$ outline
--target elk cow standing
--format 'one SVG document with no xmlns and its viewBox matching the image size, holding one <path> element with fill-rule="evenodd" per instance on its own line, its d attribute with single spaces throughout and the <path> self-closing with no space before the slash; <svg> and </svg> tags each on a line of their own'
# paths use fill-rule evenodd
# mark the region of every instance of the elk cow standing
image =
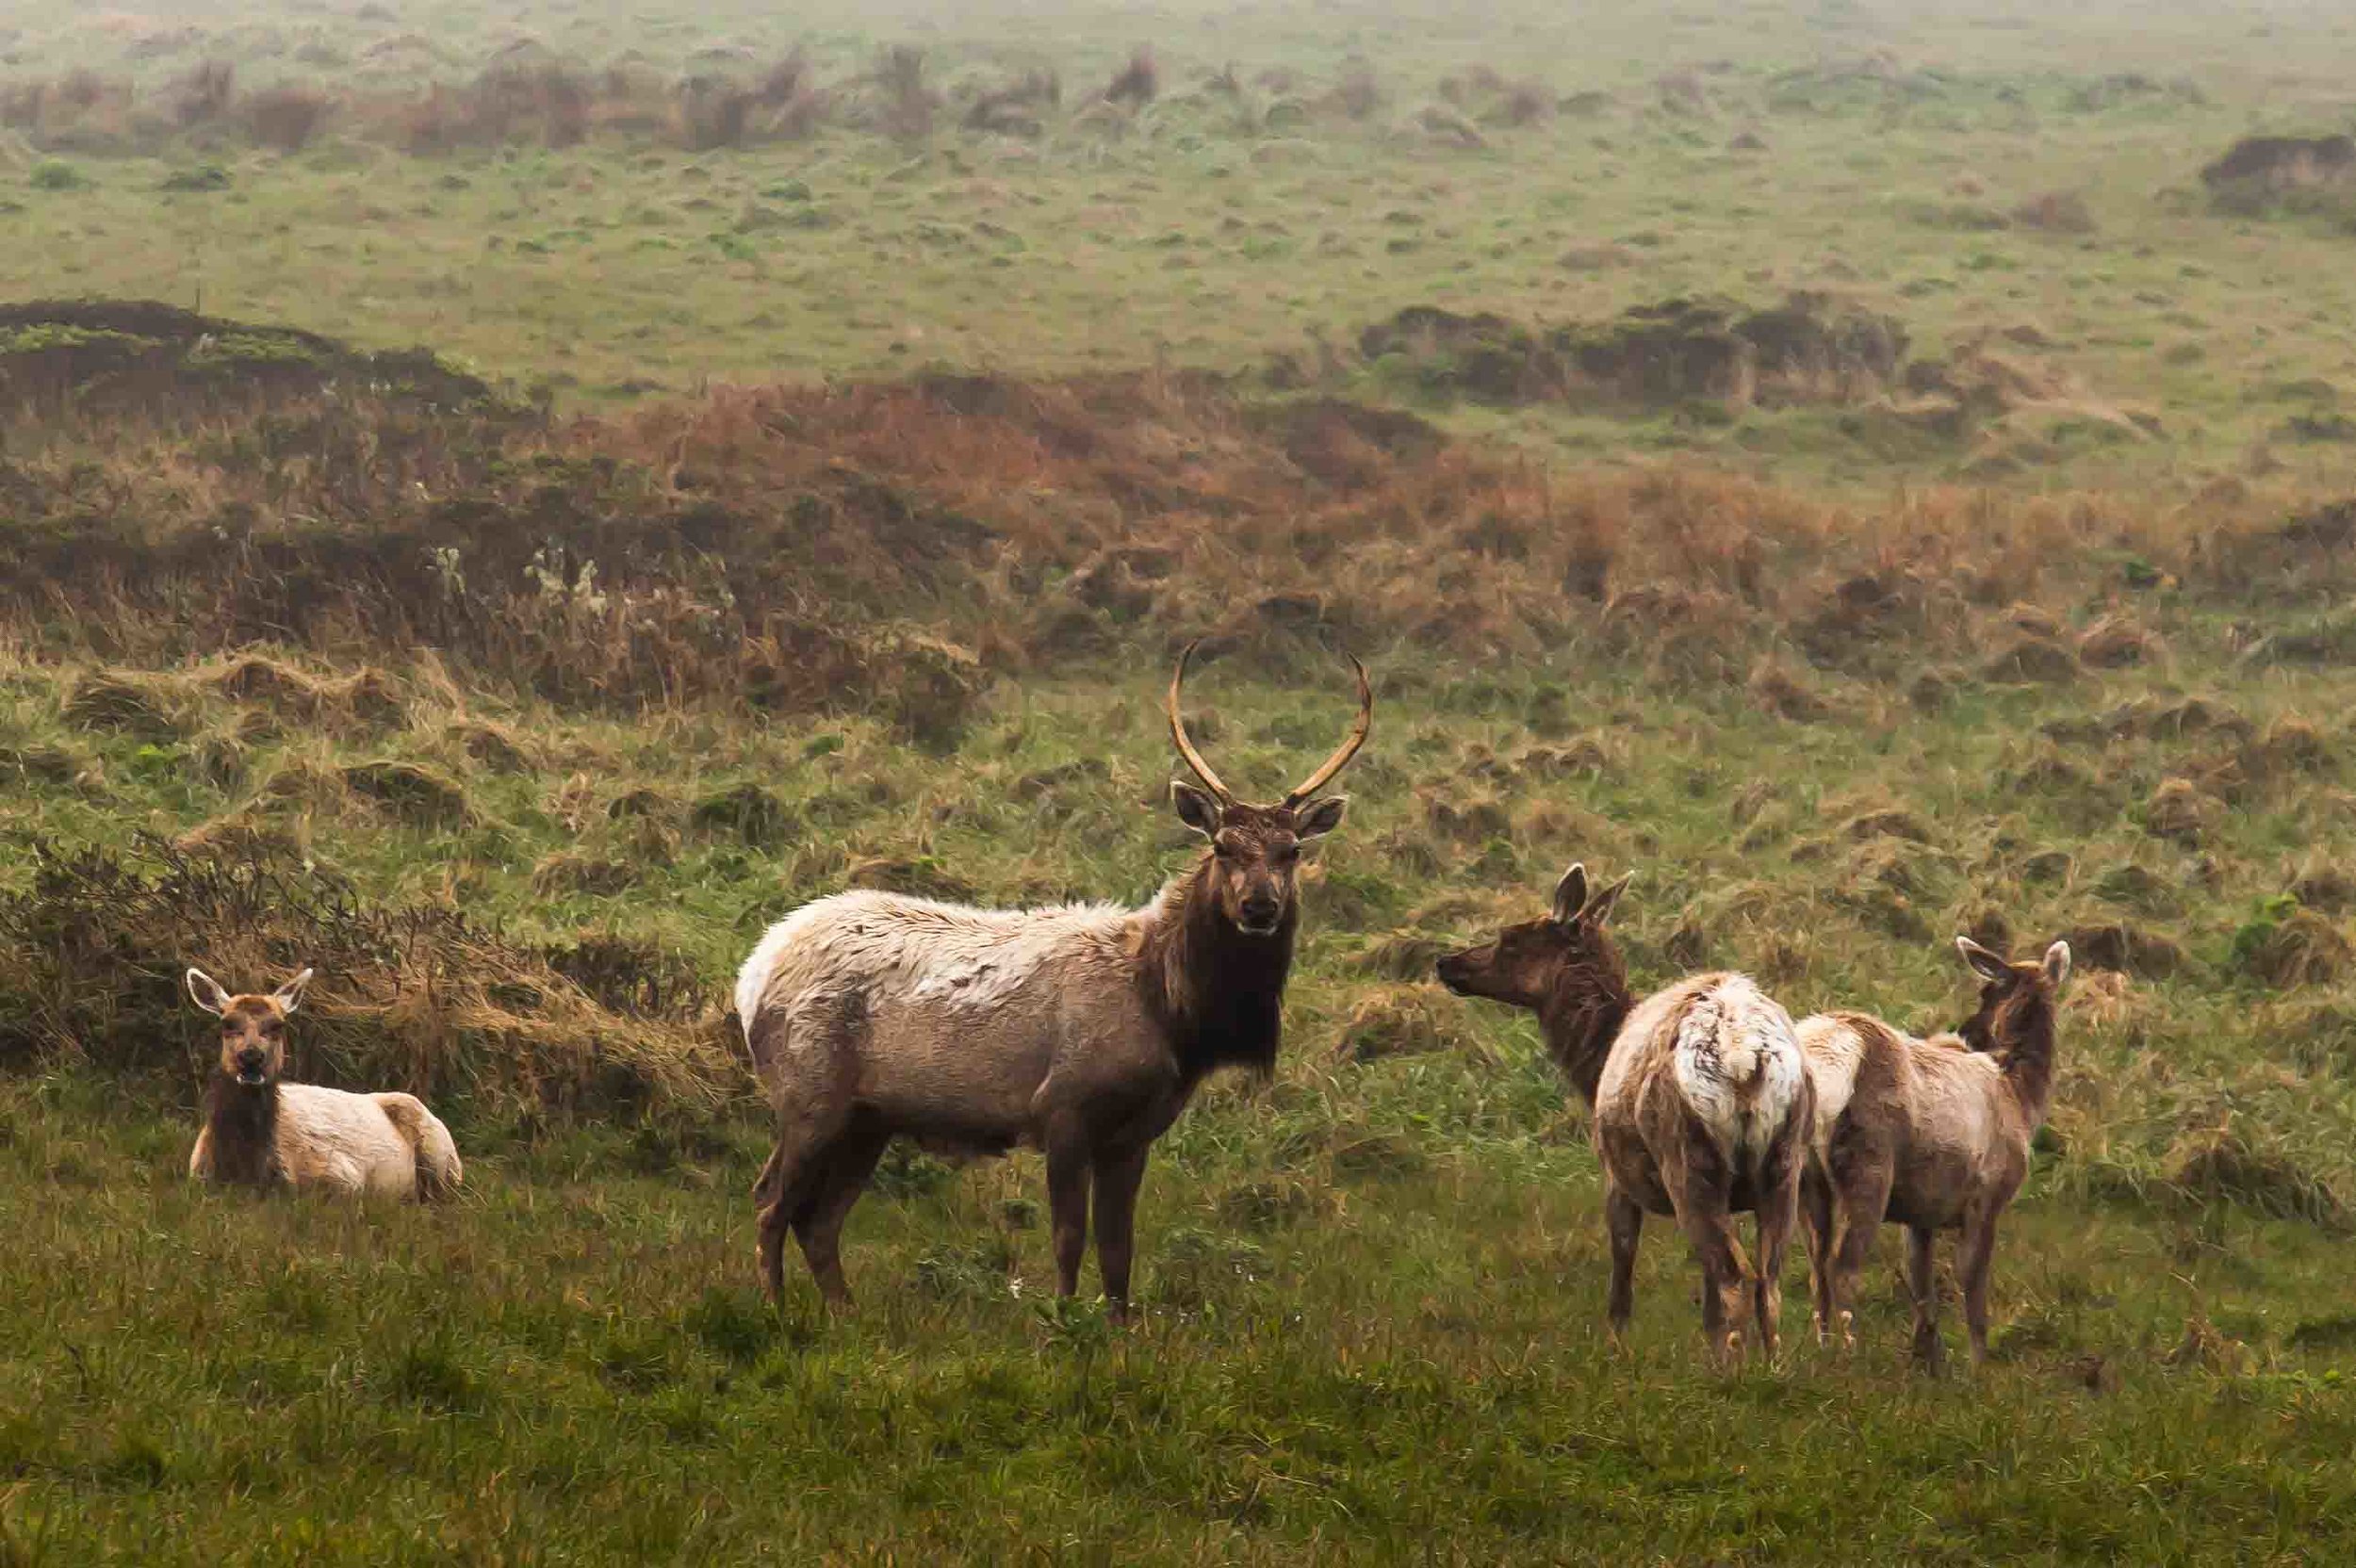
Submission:
<svg viewBox="0 0 2356 1568">
<path fill-rule="evenodd" d="M 1983 984 L 1979 1011 L 1954 1035 L 1915 1040 L 1868 1014 L 1844 1012 L 1808 1018 L 1798 1027 L 1817 1089 L 1814 1135 L 1804 1185 L 1818 1334 L 1850 1342 L 1855 1286 L 1880 1223 L 1907 1226 L 1914 1357 L 1934 1370 L 1942 1361 L 1932 1247 L 1936 1231 L 1960 1229 L 1957 1263 L 1973 1362 L 1986 1357 L 1988 1292 L 1997 1221 L 2026 1178 L 2032 1138 L 2046 1117 L 2052 1090 L 2056 1004 L 2071 965 L 2069 946 L 2056 940 L 2039 963 L 2015 964 L 1964 937 L 1955 945 Z"/>
<path fill-rule="evenodd" d="M 1340 825 L 1347 797 L 1314 798 L 1364 744 L 1372 718 L 1372 690 L 1355 659 L 1360 711 L 1350 736 L 1310 777 L 1272 806 L 1246 803 L 1230 792 L 1189 740 L 1178 709 L 1191 645 L 1179 662 L 1167 696 L 1171 739 L 1203 787 L 1173 783 L 1175 814 L 1210 847 L 1142 909 L 1093 905 L 998 912 L 869 890 L 843 893 L 807 905 L 772 928 L 742 967 L 735 998 L 748 1047 L 777 1116 L 777 1146 L 757 1184 L 760 1275 L 772 1299 L 782 1294 L 782 1242 L 791 1229 L 826 1301 L 848 1305 L 839 1250 L 842 1227 L 892 1136 L 984 1155 L 1028 1144 L 1044 1152 L 1059 1292 L 1075 1293 L 1086 1243 L 1091 1187 L 1104 1292 L 1116 1317 L 1127 1315 L 1135 1203 L 1149 1151 L 1208 1073 L 1222 1067 L 1273 1068 L 1297 921 L 1297 873 L 1301 845 Z"/>
<path fill-rule="evenodd" d="M 1704 1274 L 1703 1322 L 1712 1353 L 1740 1356 L 1742 1289 L 1747 1278 L 1753 1286 L 1758 1330 L 1768 1355 L 1778 1348 L 1781 1258 L 1795 1218 L 1811 1091 L 1789 1015 L 1744 976 L 1721 972 L 1691 977 L 1636 1004 L 1606 922 L 1629 877 L 1592 894 L 1583 867 L 1575 863 L 1560 881 L 1549 917 L 1509 927 L 1489 943 L 1441 959 L 1438 977 L 1458 994 L 1488 998 L 1536 1011 L 1553 1056 L 1592 1110 L 1594 1141 L 1602 1164 L 1612 1261 L 1608 1315 L 1615 1341 L 1631 1316 L 1633 1269 L 1644 1214 L 1674 1217 L 1691 1239 Z M 1759 1271 L 1751 1277 L 1729 1217 L 1755 1212 Z"/>
<path fill-rule="evenodd" d="M 196 1006 L 221 1019 L 217 1064 L 207 1093 L 207 1120 L 189 1159 L 189 1177 L 264 1187 L 285 1185 L 431 1200 L 454 1192 L 463 1178 L 462 1165 L 448 1129 L 420 1101 L 406 1093 L 357 1093 L 282 1081 L 286 1028 L 314 972 L 307 968 L 273 993 L 231 995 L 205 972 L 191 967 L 184 979 Z"/>
</svg>

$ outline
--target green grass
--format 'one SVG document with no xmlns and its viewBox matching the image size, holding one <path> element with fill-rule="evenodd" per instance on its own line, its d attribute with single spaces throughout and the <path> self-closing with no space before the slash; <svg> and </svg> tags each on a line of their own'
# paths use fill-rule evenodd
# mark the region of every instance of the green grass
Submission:
<svg viewBox="0 0 2356 1568">
<path fill-rule="evenodd" d="M 439 1100 L 471 1161 L 465 1198 L 434 1213 L 215 1195 L 184 1183 L 194 1074 L 52 1069 L 0 1089 L 0 1214 L 24 1257 L 0 1316 L 0 1512 L 19 1560 L 714 1560 L 795 1554 L 1163 1560 L 1760 1559 L 2293 1560 L 2335 1549 L 2350 1416 L 2339 1225 L 2277 1218 L 2293 1180 L 2350 1191 L 2351 1058 L 2271 1008 L 2345 1008 L 2347 977 L 2272 996 L 2232 972 L 2234 935 L 2300 861 L 2343 858 L 2342 727 L 2320 779 L 2251 797 L 2198 850 L 2151 839 L 2132 819 L 2140 791 L 2214 741 L 2136 742 L 2088 760 L 2106 820 L 2067 819 L 2004 782 L 2020 734 L 2189 685 L 2251 717 L 2326 709 L 2335 673 L 2249 674 L 2200 659 L 2192 621 L 2168 625 L 2181 662 L 2059 692 L 1984 689 L 1935 722 L 1880 709 L 1813 726 L 1769 720 L 1743 700 L 1590 669 L 1577 688 L 1575 731 L 1618 759 L 1604 774 L 1513 769 L 1543 678 L 1405 680 L 1351 778 L 1352 818 L 1323 854 L 1277 1080 L 1217 1084 L 1164 1143 L 1146 1186 L 1138 1330 L 1111 1332 L 1093 1305 L 1050 1313 L 1036 1159 L 950 1171 L 902 1160 L 852 1220 L 853 1318 L 826 1322 L 799 1275 L 779 1317 L 752 1290 L 749 1181 L 765 1148 L 757 1112 L 566 1128 L 455 1091 Z M 1682 1246 L 1652 1228 L 1631 1361 L 1612 1358 L 1599 1328 L 1605 1261 L 1592 1158 L 1525 1018 L 1376 981 L 1382 950 L 1527 912 L 1570 856 L 1641 874 L 1621 916 L 1640 984 L 1703 961 L 1759 967 L 1794 1010 L 1861 1002 L 1917 1028 L 1953 1020 L 1970 993 L 1944 937 L 1991 905 L 2028 940 L 2111 909 L 2098 885 L 2160 910 L 2120 913 L 2193 955 L 2174 980 L 2085 976 L 2066 1019 L 2055 1128 L 1999 1255 L 1995 1364 L 1944 1384 L 1908 1373 L 1894 1244 L 1870 1272 L 1859 1356 L 1844 1365 L 1808 1345 L 1795 1260 L 1787 1364 L 1724 1380 L 1702 1365 Z M 530 937 L 603 927 L 680 947 L 716 983 L 766 921 L 870 854 L 928 857 L 990 901 L 1143 893 L 1185 851 L 1155 795 L 1168 768 L 1144 678 L 1109 671 L 999 692 L 955 755 L 912 752 L 860 721 L 615 723 L 526 708 L 509 716 L 552 766 L 465 781 L 475 826 L 403 826 L 333 793 L 281 808 L 281 823 L 375 896 L 450 896 Z M 235 810 L 254 793 L 181 776 L 154 743 L 62 728 L 44 676 L 22 670 L 4 723 L 24 741 L 72 751 L 102 783 L 13 801 L 8 832 L 106 843 Z M 767 850 L 692 834 L 610 896 L 535 893 L 532 869 L 556 849 L 628 856 L 609 799 L 692 801 L 755 778 L 824 830 Z M 1201 682 L 1228 776 L 1265 785 L 1320 747 L 1340 715 L 1338 694 L 1242 682 L 1213 668 Z M 432 706 L 365 742 L 277 742 L 317 763 L 386 755 L 449 767 Z M 1441 1050 L 1359 1063 L 1338 1054 L 1368 1005 L 1425 1008 Z M 2186 1165 L 2222 1123 L 2282 1168 Z M 1854 837 L 1843 824 L 1895 801 L 1928 842 Z M 1457 843 L 1432 823 L 1437 800 L 1509 825 Z M 2021 869 L 2056 843 L 2075 858 L 2057 883 Z M 200 1018 L 157 1060 L 203 1059 Z M 1925 934 L 1892 936 L 1900 884 Z"/>
<path fill-rule="evenodd" d="M 517 33 L 594 67 L 634 46 L 667 67 L 717 41 L 759 58 L 807 42 L 826 80 L 856 76 L 877 41 L 917 37 L 943 90 L 1021 60 L 1063 66 L 1071 98 L 1041 139 L 974 139 L 953 123 L 914 146 L 837 124 L 802 142 L 693 154 L 622 137 L 573 148 L 409 158 L 344 125 L 304 154 L 82 159 L 67 188 L 27 189 L 0 215 L 0 293 L 143 295 L 355 336 L 368 348 L 429 343 L 479 367 L 592 405 L 732 381 L 890 375 L 929 365 L 1040 374 L 1164 362 L 1247 372 L 1424 302 L 1546 320 L 1598 319 L 1675 294 L 1709 291 L 1769 304 L 1791 289 L 1829 288 L 1894 312 L 1925 355 L 1989 335 L 2090 404 L 2150 410 L 2161 433 L 2079 440 L 2063 414 L 2002 433 L 2030 482 L 2198 482 L 2241 471 L 2259 445 L 2303 475 L 2348 476 L 2348 445 L 2301 437 L 2297 420 L 2356 394 L 2356 303 L 2348 234 L 2324 221 L 2251 220 L 2209 210 L 2196 172 L 2253 124 L 2329 130 L 2347 119 L 2330 86 L 2356 51 L 2348 31 L 2290 6 L 2254 24 L 2246 8 L 2126 19 L 1984 12 L 1932 22 L 1776 0 L 1723 15 L 1638 4 L 1597 17 L 1512 8 L 1432 40 L 1415 15 L 1376 6 L 1220 23 L 1179 7 L 1158 28 L 1165 96 L 1117 137 L 1073 116 L 1137 37 L 1104 15 L 969 16 L 951 29 L 651 8 L 631 23 L 569 8 L 519 8 L 507 32 L 450 6 L 401 18 L 440 43 L 446 63 L 293 72 L 369 91 L 466 75 Z M 1833 435 L 1808 412 L 1752 411 L 1723 428 L 1627 423 L 1555 411 L 1475 418 L 1546 451 L 1586 457 L 1668 448 L 1873 487 L 1926 460 Z M 1482 63 L 1605 105 L 1491 132 L 1477 151 L 1439 144 L 1410 123 L 1448 75 Z M 1364 121 L 1324 111 L 1279 134 L 1199 85 L 1219 66 L 1294 71 L 1314 101 L 1360 56 L 1386 95 Z M 252 43 L 221 30 L 159 64 L 59 20 L 18 51 L 24 74 L 90 62 L 156 78 L 172 64 Z M 1988 226 L 2049 191 L 2082 193 L 2096 225 L 2089 235 Z M 1656 77 L 1712 62 L 1700 113 L 1665 109 Z M 285 37 L 336 34 L 353 54 L 386 26 L 286 17 Z M 227 190 L 163 191 L 175 169 L 221 164 Z M 253 80 L 289 72 L 282 56 L 251 60 Z M 1933 450 L 1931 466 L 1952 470 L 1972 453 Z"/>
<path fill-rule="evenodd" d="M 1068 94 L 1039 139 L 899 140 L 835 120 L 808 140 L 690 155 L 656 135 L 414 158 L 349 120 L 284 157 L 214 131 L 73 148 L 0 133 L 0 295 L 141 295 L 384 349 L 421 343 L 575 411 L 647 404 L 647 422 L 552 431 L 319 407 L 246 416 L 201 389 L 182 432 L 27 422 L 0 470 L 0 1562 L 2328 1560 L 2351 1555 L 2348 1241 L 2356 1157 L 2356 741 L 2344 545 L 2281 512 L 2356 483 L 2331 416 L 2356 396 L 2356 243 L 2323 215 L 2214 211 L 2196 171 L 2245 131 L 2344 128 L 2356 28 L 2310 6 L 1912 11 L 1858 4 L 1233 8 L 985 9 L 558 5 L 182 5 L 178 44 L 138 17 L 37 0 L 11 12 L 1 85 L 87 66 L 154 88 L 201 57 L 362 94 L 468 76 L 516 33 L 595 67 L 634 49 L 664 74 L 806 47 L 831 82 L 913 39 L 943 89 L 1048 62 Z M 738 1069 L 719 1109 L 663 1088 L 535 1100 L 505 1022 L 392 1016 L 382 999 L 430 961 L 391 947 L 316 984 L 294 1070 L 429 1087 L 469 1162 L 460 1200 L 428 1212 L 204 1192 L 183 1179 L 207 1037 L 172 978 L 210 946 L 121 923 L 60 927 L 37 849 L 267 860 L 368 910 L 461 909 L 496 957 L 608 938 L 684 965 L 715 1004 L 632 1026 L 710 1064 L 727 980 L 768 921 L 855 881 L 1001 903 L 1147 896 L 1192 850 L 1165 805 L 1164 646 L 1203 629 L 1243 635 L 1191 685 L 1210 755 L 1249 793 L 1297 776 L 1347 720 L 1346 678 L 1316 635 L 1339 624 L 1383 691 L 1346 825 L 1317 858 L 1275 1079 L 1214 1083 L 1158 1149 L 1142 1200 L 1138 1328 L 1052 1302 L 1036 1157 L 958 1168 L 895 1153 L 847 1233 L 856 1315 L 827 1321 L 797 1268 L 778 1314 L 753 1292 L 750 1198 L 763 1116 Z M 1709 1371 L 1683 1246 L 1651 1227 L 1630 1356 L 1601 1333 L 1606 1259 L 1593 1157 L 1529 1019 L 1439 992 L 1430 955 L 1532 910 L 1569 858 L 1638 877 L 1616 920 L 1640 986 L 1718 964 L 1757 972 L 1794 1012 L 1863 1005 L 1918 1031 L 1955 1021 L 1972 992 L 1949 937 L 2081 938 L 2053 1118 L 1996 1261 L 1994 1363 L 1942 1382 L 1909 1372 L 1894 1244 L 1870 1268 L 1854 1360 L 1812 1348 L 1794 1258 L 1781 1366 Z M 1351 351 L 1360 328 L 1420 302 L 1556 324 L 1697 290 L 1760 303 L 1820 286 L 1901 319 L 1923 356 L 1981 335 L 2064 395 L 1963 442 L 1875 410 L 1449 406 Z M 710 382 L 1208 367 L 1263 393 L 1282 353 L 1313 391 L 1400 401 L 1551 467 L 1517 487 L 1366 455 L 1371 479 L 1295 482 L 1290 449 L 1231 409 L 1092 383 L 999 421 L 878 398 L 872 432 L 826 424 L 815 400 L 663 407 Z M 1415 123 L 1445 76 L 1482 65 L 1603 98 L 1457 148 Z M 1275 124 L 1196 90 L 1228 61 L 1327 90 L 1363 62 L 1383 104 Z M 734 646 L 783 613 L 845 672 L 825 703 Z M 888 678 L 914 631 L 975 645 L 917 722 Z M 1112 134 L 1081 106 L 1147 41 L 1166 97 Z M 452 638 L 438 651 L 378 581 L 426 542 Z M 246 641 L 304 610 L 226 576 L 257 560 L 328 598 L 286 647 Z M 2092 233 L 2023 228 L 2021 204 L 2075 190 Z M 2125 669 L 2071 651 L 2105 619 L 2149 638 Z M 240 689 L 208 661 L 234 648 L 295 669 Z M 1857 573 L 1895 601 L 1881 638 L 1841 597 Z M 220 940 L 290 967 L 264 910 Z M 1962 472 L 2054 502 L 1920 493 Z M 671 550 L 674 536 L 759 541 L 758 561 Z M 439 62 L 365 52 L 397 30 L 423 35 Z M 1660 492 L 1595 479 L 1603 465 L 1659 467 Z M 1660 77 L 1692 70 L 1703 112 L 1670 106 Z M 1597 540 L 1614 598 L 1569 580 Z"/>
<path fill-rule="evenodd" d="M 2347 1549 L 2350 1423 L 2336 1248 L 2301 1228 L 2218 1219 L 2194 1232 L 2034 1198 L 2018 1216 L 2000 1274 L 2010 1325 L 1986 1372 L 1948 1384 L 1911 1378 L 1897 1361 L 1904 1312 L 1892 1266 L 1868 1277 L 1861 1352 L 1847 1364 L 1800 1348 L 1783 1368 L 1720 1379 L 1696 1370 L 1680 1250 L 1652 1238 L 1631 1352 L 1612 1355 L 1599 1330 L 1604 1253 L 1585 1161 L 1514 1142 L 1437 1153 L 1419 1174 L 1322 1179 L 1338 1215 L 1239 1231 L 1207 1191 L 1230 1168 L 1195 1131 L 1148 1184 L 1144 1323 L 1111 1333 L 1094 1310 L 1047 1311 L 1040 1232 L 1008 1228 L 1006 1197 L 1037 1186 L 1000 1168 L 861 1211 L 853 1270 L 869 1304 L 848 1323 L 822 1323 L 806 1298 L 773 1316 L 748 1286 L 748 1148 L 649 1175 L 614 1168 L 580 1138 L 477 1159 L 458 1206 L 429 1213 L 204 1195 L 179 1180 L 183 1130 L 108 1106 L 93 1088 L 43 1081 L 8 1091 L 0 1219 L 47 1266 L 15 1283 L 0 1323 L 15 1349 L 0 1407 L 1 1535 L 15 1561 L 713 1561 L 794 1558 L 1006 1560 L 2313 1560 Z M 2173 1356 L 2199 1314 L 2263 1345 L 2263 1367 Z"/>
</svg>

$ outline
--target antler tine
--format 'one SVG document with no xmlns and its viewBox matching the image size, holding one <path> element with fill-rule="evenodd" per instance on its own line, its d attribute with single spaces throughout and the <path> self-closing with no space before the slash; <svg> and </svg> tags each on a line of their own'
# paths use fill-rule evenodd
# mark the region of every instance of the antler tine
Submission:
<svg viewBox="0 0 2356 1568">
<path fill-rule="evenodd" d="M 1182 653 L 1168 691 L 1167 710 L 1172 739 L 1182 758 L 1204 786 L 1223 803 L 1233 803 L 1236 797 L 1219 778 L 1188 737 L 1181 714 L 1180 702 L 1182 686 L 1190 659 L 1200 643 L 1199 638 L 1188 644 Z"/>
<path fill-rule="evenodd" d="M 1332 756 L 1306 780 L 1288 792 L 1284 804 L 1288 807 L 1298 806 L 1308 799 L 1338 775 L 1363 745 L 1370 730 L 1373 698 L 1367 672 L 1356 656 L 1344 651 L 1355 673 L 1359 691 L 1360 711 L 1350 732 Z"/>
</svg>

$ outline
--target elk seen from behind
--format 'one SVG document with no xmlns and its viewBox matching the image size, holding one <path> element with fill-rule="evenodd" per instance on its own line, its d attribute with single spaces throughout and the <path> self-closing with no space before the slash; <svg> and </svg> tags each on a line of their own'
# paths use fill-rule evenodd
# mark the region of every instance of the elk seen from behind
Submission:
<svg viewBox="0 0 2356 1568">
<path fill-rule="evenodd" d="M 1606 923 L 1629 877 L 1591 893 L 1584 867 L 1575 863 L 1561 879 L 1549 916 L 1509 927 L 1489 942 L 1440 960 L 1438 977 L 1453 991 L 1531 1009 L 1538 1015 L 1549 1051 L 1593 1113 L 1593 1141 L 1602 1164 L 1612 1265 L 1607 1319 L 1616 1341 L 1631 1316 L 1633 1273 L 1644 1215 L 1674 1217 L 1692 1243 L 1704 1275 L 1704 1335 L 1713 1354 L 1741 1355 L 1742 1298 L 1747 1284 L 1760 1341 L 1770 1356 L 1778 1348 L 1782 1256 L 1795 1218 L 1811 1092 L 1789 1015 L 1742 974 L 1710 973 L 1688 978 L 1638 1003 Z M 1732 1214 L 1755 1213 L 1759 1256 L 1756 1275 L 1733 1233 Z"/>
</svg>

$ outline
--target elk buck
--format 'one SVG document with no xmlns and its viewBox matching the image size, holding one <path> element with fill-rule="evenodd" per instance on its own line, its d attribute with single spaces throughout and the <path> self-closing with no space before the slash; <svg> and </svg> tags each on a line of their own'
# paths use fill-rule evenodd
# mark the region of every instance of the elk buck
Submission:
<svg viewBox="0 0 2356 1568">
<path fill-rule="evenodd" d="M 1141 909 L 1097 904 L 1001 912 L 875 891 L 851 891 L 808 904 L 771 928 L 743 966 L 734 996 L 748 1048 L 777 1116 L 777 1146 L 757 1184 L 760 1275 L 772 1299 L 781 1295 L 784 1236 L 791 1230 L 827 1304 L 849 1304 L 839 1254 L 841 1229 L 894 1135 L 963 1153 L 994 1154 L 1023 1144 L 1044 1152 L 1058 1291 L 1076 1292 L 1093 1192 L 1098 1261 L 1112 1315 L 1127 1315 L 1135 1203 L 1149 1151 L 1208 1073 L 1224 1067 L 1272 1070 L 1298 917 L 1297 873 L 1302 845 L 1341 824 L 1347 797 L 1316 797 L 1362 747 L 1370 727 L 1373 694 L 1355 659 L 1360 712 L 1344 743 L 1305 780 L 1274 804 L 1249 804 L 1228 789 L 1190 741 L 1179 711 L 1191 645 L 1179 661 L 1166 697 L 1171 739 L 1201 785 L 1172 783 L 1175 812 L 1209 847 Z"/>
<path fill-rule="evenodd" d="M 1591 893 L 1583 866 L 1575 863 L 1562 878 L 1548 917 L 1509 927 L 1488 943 L 1441 959 L 1437 976 L 1453 991 L 1530 1009 L 1538 1015 L 1550 1053 L 1592 1112 L 1594 1143 L 1602 1164 L 1612 1268 L 1607 1316 L 1615 1342 L 1631 1317 L 1633 1270 L 1644 1215 L 1674 1217 L 1692 1242 L 1704 1274 L 1704 1332 L 1713 1353 L 1740 1356 L 1742 1295 L 1746 1281 L 1752 1287 L 1759 1333 L 1769 1355 L 1778 1348 L 1781 1260 L 1795 1218 L 1811 1091 L 1789 1015 L 1743 975 L 1717 972 L 1689 978 L 1637 1003 L 1606 922 L 1630 878 Z M 1733 1233 L 1732 1213 L 1755 1212 L 1759 1268 L 1754 1277 Z"/>
<path fill-rule="evenodd" d="M 190 1178 L 266 1187 L 287 1185 L 427 1200 L 447 1196 L 458 1187 L 464 1170 L 448 1129 L 420 1101 L 403 1092 L 358 1093 L 282 1081 L 286 1028 L 314 972 L 308 968 L 272 993 L 232 995 L 203 971 L 190 968 L 184 981 L 196 1006 L 221 1019 L 218 1057 L 207 1093 L 207 1119 L 189 1160 Z"/>
<path fill-rule="evenodd" d="M 2015 964 L 1967 938 L 1956 938 L 1957 949 L 1983 984 L 1979 1010 L 1955 1033 L 1918 1040 L 1864 1013 L 1841 1012 L 1803 1020 L 1798 1031 L 1819 1095 L 1804 1190 L 1818 1335 L 1852 1344 L 1852 1308 L 1857 1282 L 1880 1223 L 1907 1226 L 1914 1357 L 1935 1370 L 1943 1360 L 1932 1249 L 1937 1231 L 1960 1230 L 1957 1264 L 1973 1363 L 1986 1359 L 1988 1293 L 1997 1221 L 2026 1178 L 2032 1139 L 2045 1119 L 2052 1089 L 2057 1001 L 2071 966 L 2068 943 L 2054 941 L 2038 963 Z"/>
</svg>

